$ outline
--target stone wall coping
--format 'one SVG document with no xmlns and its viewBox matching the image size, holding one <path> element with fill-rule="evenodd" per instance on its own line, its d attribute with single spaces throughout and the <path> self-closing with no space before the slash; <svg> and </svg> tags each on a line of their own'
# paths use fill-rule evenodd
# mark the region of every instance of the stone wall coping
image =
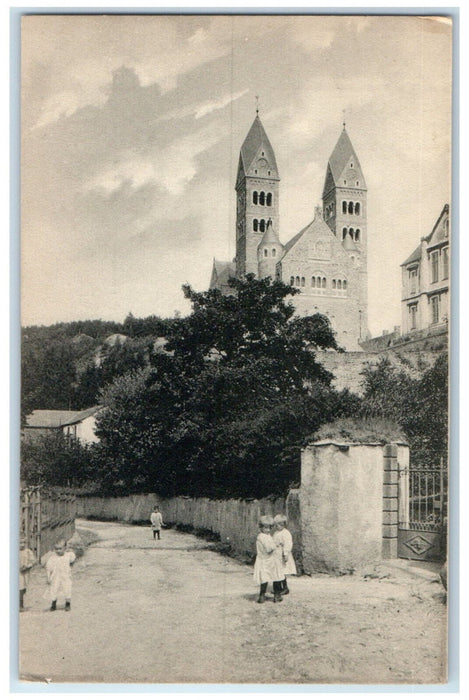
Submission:
<svg viewBox="0 0 469 700">
<path fill-rule="evenodd" d="M 328 445 L 335 445 L 339 447 L 364 446 L 381 446 L 383 447 L 387 444 L 392 444 L 404 446 L 408 446 L 408 443 L 401 441 L 393 441 L 392 443 L 382 442 L 360 442 L 342 441 L 330 439 L 321 440 L 309 443 L 306 447 Z"/>
</svg>

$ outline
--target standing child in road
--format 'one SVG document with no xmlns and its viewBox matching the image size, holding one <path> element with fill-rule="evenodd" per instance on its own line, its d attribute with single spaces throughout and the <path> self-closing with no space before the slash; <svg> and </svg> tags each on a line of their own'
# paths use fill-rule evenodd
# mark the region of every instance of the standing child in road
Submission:
<svg viewBox="0 0 469 700">
<path fill-rule="evenodd" d="M 56 608 L 58 595 L 62 593 L 65 599 L 65 611 L 71 611 L 71 594 L 72 588 L 71 567 L 76 559 L 74 551 L 66 551 L 66 542 L 63 538 L 55 542 L 54 551 L 50 556 L 46 564 L 47 581 L 49 586 L 49 594 L 51 602 L 50 610 L 55 612 Z"/>
<path fill-rule="evenodd" d="M 26 545 L 26 538 L 22 535 L 19 542 L 20 546 L 19 560 L 20 568 L 19 580 L 20 612 L 24 610 L 24 595 L 25 595 L 28 583 L 30 570 L 35 562 L 35 557 L 32 551 Z"/>
<path fill-rule="evenodd" d="M 158 506 L 156 504 L 150 517 L 153 534 L 153 539 L 156 539 L 156 535 L 159 541 L 161 539 L 160 535 L 161 527 L 164 525 L 162 515 Z"/>
<path fill-rule="evenodd" d="M 293 543 L 291 534 L 286 527 L 287 519 L 285 515 L 279 514 L 274 517 L 274 530 L 273 538 L 276 544 L 279 546 L 281 554 L 280 554 L 282 569 L 281 591 L 284 596 L 289 593 L 286 576 L 291 574 L 296 575 L 297 572 L 292 553 L 292 549 Z"/>
<path fill-rule="evenodd" d="M 273 582 L 274 598 L 274 602 L 282 602 L 281 589 L 281 581 L 283 574 L 279 557 L 276 551 L 277 546 L 272 537 L 271 533 L 271 529 L 273 525 L 273 519 L 268 516 L 262 516 L 259 520 L 259 526 L 260 532 L 257 537 L 256 544 L 257 554 L 254 567 L 254 581 L 261 586 L 257 603 L 264 603 L 268 584 L 269 582 Z"/>
</svg>

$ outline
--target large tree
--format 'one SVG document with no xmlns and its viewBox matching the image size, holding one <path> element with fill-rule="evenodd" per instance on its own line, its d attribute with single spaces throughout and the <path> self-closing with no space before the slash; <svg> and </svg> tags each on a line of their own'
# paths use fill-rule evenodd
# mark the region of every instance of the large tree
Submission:
<svg viewBox="0 0 469 700">
<path fill-rule="evenodd" d="M 106 408 L 98 422 L 98 433 L 101 439 L 102 474 L 105 487 L 137 490 L 154 489 L 166 494 L 180 493 L 215 496 L 258 496 L 285 491 L 289 483 L 299 478 L 299 444 L 323 422 L 347 410 L 351 400 L 347 394 L 340 395 L 330 387 L 331 375 L 316 361 L 314 349 L 337 347 L 328 319 L 318 314 L 308 318 L 294 318 L 294 309 L 288 298 L 296 291 L 281 282 L 249 277 L 243 280 L 232 280 L 233 296 L 223 296 L 216 289 L 197 294 L 188 285 L 183 291 L 194 308 L 189 316 L 175 321 L 167 335 L 166 352 L 155 356 L 151 367 L 123 375 L 104 391 L 102 401 Z"/>
</svg>

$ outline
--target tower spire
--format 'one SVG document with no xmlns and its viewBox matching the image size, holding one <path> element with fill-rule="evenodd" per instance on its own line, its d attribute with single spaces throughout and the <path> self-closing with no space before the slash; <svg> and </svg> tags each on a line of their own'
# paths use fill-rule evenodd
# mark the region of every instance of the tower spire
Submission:
<svg viewBox="0 0 469 700">
<path fill-rule="evenodd" d="M 345 109 L 342 110 L 343 116 L 343 127 L 345 130 L 346 124 L 345 115 L 346 111 Z"/>
<path fill-rule="evenodd" d="M 257 95 L 255 96 L 256 102 L 256 115 L 260 114 L 259 113 L 259 95 Z"/>
</svg>

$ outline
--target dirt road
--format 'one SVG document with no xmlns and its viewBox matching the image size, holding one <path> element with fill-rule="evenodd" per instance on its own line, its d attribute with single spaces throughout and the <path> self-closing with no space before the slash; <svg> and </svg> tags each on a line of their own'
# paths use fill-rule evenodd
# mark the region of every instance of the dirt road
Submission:
<svg viewBox="0 0 469 700">
<path fill-rule="evenodd" d="M 75 564 L 72 611 L 48 612 L 48 604 L 43 595 L 46 586 L 44 569 L 33 570 L 26 600 L 27 610 L 20 615 L 20 675 L 23 680 L 60 682 L 219 683 L 436 683 L 445 681 L 445 637 L 446 611 L 440 584 L 414 578 L 405 573 L 381 567 L 374 578 L 360 576 L 332 577 L 324 575 L 291 579 L 291 594 L 278 604 L 257 604 L 251 568 L 210 550 L 210 544 L 189 534 L 164 529 L 161 542 L 153 542 L 149 528 L 111 523 L 81 522 L 78 527 L 95 531 L 99 538 Z"/>
</svg>

